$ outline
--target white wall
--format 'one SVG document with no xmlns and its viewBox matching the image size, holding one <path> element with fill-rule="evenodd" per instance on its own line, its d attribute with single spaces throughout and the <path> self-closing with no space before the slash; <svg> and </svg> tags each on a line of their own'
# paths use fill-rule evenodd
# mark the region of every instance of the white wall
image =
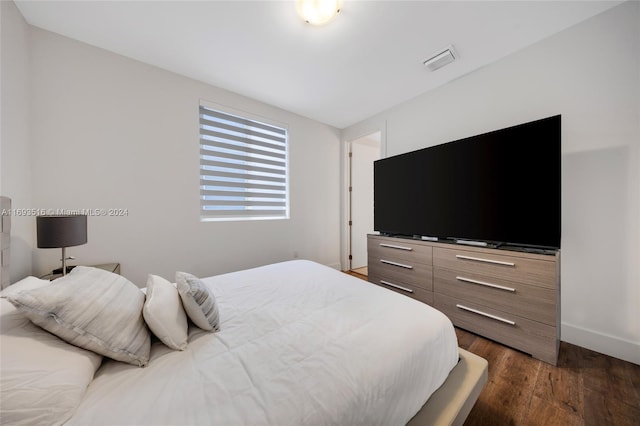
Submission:
<svg viewBox="0 0 640 426">
<path fill-rule="evenodd" d="M 0 5 L 1 23 L 1 68 L 0 159 L 0 194 L 12 198 L 12 208 L 17 209 L 32 208 L 31 171 L 31 153 L 29 139 L 29 27 L 12 1 L 1 1 Z M 10 281 L 13 282 L 31 273 L 32 265 L 32 249 L 35 244 L 34 217 L 13 215 L 12 220 Z"/>
<path fill-rule="evenodd" d="M 340 161 L 339 131 L 331 127 L 193 80 L 39 29 L 31 28 L 32 44 L 31 140 L 34 154 L 32 162 L 34 205 L 45 208 L 128 208 L 128 215 L 123 217 L 89 217 L 88 244 L 67 250 L 83 264 L 120 261 L 123 275 L 143 286 L 148 272 L 171 278 L 178 269 L 206 276 L 299 257 L 339 267 Z M 291 219 L 243 222 L 199 222 L 199 153 L 198 112 L 199 98 L 288 124 L 290 139 L 290 181 Z M 44 273 L 58 264 L 59 251 L 38 249 L 35 253 L 34 273 Z"/>
<path fill-rule="evenodd" d="M 557 114 L 562 114 L 562 309 L 562 340 L 635 362 L 640 364 L 640 28 L 640 2 L 628 2 L 587 21 L 446 85 L 344 130 L 342 139 L 349 140 L 368 129 L 386 127 L 386 155 L 393 155 Z"/>
</svg>

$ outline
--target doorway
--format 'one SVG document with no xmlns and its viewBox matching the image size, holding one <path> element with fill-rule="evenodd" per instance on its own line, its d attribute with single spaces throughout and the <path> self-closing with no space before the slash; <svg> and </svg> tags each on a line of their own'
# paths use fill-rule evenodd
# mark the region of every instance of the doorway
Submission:
<svg viewBox="0 0 640 426">
<path fill-rule="evenodd" d="M 374 229 L 373 214 L 373 162 L 380 158 L 381 139 L 382 133 L 379 131 L 352 141 L 349 145 L 349 195 L 348 199 L 349 205 L 349 270 L 367 276 L 367 234 L 372 233 Z"/>
</svg>

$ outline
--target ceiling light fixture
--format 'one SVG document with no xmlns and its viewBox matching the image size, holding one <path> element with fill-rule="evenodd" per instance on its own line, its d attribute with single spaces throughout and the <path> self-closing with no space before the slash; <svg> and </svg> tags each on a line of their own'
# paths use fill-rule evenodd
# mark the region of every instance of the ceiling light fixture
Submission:
<svg viewBox="0 0 640 426">
<path fill-rule="evenodd" d="M 423 62 L 424 66 L 431 71 L 434 71 L 452 62 L 456 59 L 457 55 L 452 44 L 446 48 L 442 50 L 437 52 Z"/>
<path fill-rule="evenodd" d="M 327 23 L 333 19 L 340 11 L 342 6 L 343 0 L 297 0 L 297 9 L 298 13 L 305 22 L 314 25 L 322 25 Z"/>
</svg>

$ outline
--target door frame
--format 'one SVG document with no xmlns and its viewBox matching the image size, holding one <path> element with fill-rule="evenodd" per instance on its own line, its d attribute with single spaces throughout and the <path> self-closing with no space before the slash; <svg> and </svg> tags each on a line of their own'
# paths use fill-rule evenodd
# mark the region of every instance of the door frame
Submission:
<svg viewBox="0 0 640 426">
<path fill-rule="evenodd" d="M 350 160 L 351 147 L 353 142 L 375 133 L 380 132 L 380 158 L 386 157 L 386 122 L 381 123 L 381 125 L 373 127 L 369 129 L 361 130 L 354 136 L 350 136 L 344 139 L 341 145 L 342 179 L 341 191 L 342 195 L 341 223 L 340 227 L 341 241 L 341 254 L 340 258 L 341 264 L 341 270 L 346 271 L 350 270 L 351 263 L 350 260 L 351 244 L 350 227 L 349 222 L 351 214 L 351 205 L 350 200 L 351 194 L 349 190 L 351 169 Z"/>
</svg>

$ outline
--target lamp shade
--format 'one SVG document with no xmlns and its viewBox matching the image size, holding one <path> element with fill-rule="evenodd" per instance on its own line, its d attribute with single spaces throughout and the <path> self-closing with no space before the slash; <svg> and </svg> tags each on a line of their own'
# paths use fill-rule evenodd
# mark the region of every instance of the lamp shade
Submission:
<svg viewBox="0 0 640 426">
<path fill-rule="evenodd" d="M 37 248 L 60 248 L 81 245 L 87 243 L 87 215 L 61 215 L 59 216 L 39 216 L 36 218 L 37 222 Z"/>
</svg>

